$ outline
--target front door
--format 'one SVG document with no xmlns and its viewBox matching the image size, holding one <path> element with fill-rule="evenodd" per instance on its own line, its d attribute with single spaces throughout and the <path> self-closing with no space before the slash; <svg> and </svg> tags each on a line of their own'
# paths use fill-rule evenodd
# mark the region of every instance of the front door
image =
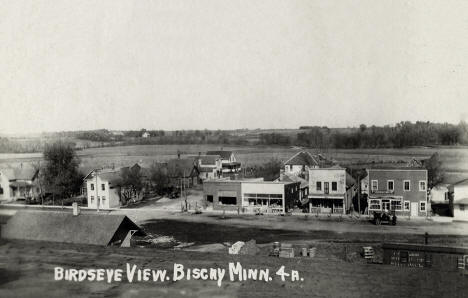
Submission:
<svg viewBox="0 0 468 298">
<path fill-rule="evenodd" d="M 390 209 L 390 200 L 382 200 L 382 210 L 385 211 L 389 211 Z"/>
<path fill-rule="evenodd" d="M 418 202 L 411 202 L 411 216 L 416 216 L 414 217 L 418 216 Z"/>
</svg>

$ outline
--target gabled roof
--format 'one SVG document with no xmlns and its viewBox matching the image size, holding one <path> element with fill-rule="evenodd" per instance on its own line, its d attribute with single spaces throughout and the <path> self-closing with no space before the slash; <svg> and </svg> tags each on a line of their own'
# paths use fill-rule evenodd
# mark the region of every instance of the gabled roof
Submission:
<svg viewBox="0 0 468 298">
<path fill-rule="evenodd" d="M 195 166 L 194 161 L 193 159 L 189 158 L 184 158 L 180 159 L 176 158 L 178 159 L 172 159 L 166 162 L 167 173 L 169 177 L 189 177 L 194 175 L 193 171 L 199 171 L 197 167 Z"/>
<path fill-rule="evenodd" d="M 203 165 L 213 165 L 217 163 L 215 162 L 221 158 L 219 155 L 195 155 L 193 156 L 188 156 L 195 159 L 196 160 L 200 160 Z"/>
<path fill-rule="evenodd" d="M 295 175 L 292 175 L 284 174 L 282 180 L 280 181 L 289 182 L 300 182 L 300 187 L 303 188 L 307 187 L 309 186 L 308 181 L 302 178 Z"/>
<path fill-rule="evenodd" d="M 468 198 L 464 198 L 457 200 L 452 203 L 455 205 L 468 205 Z"/>
<path fill-rule="evenodd" d="M 39 211 L 18 211 L 2 228 L 2 237 L 9 239 L 15 239 L 45 241 L 83 244 L 102 245 L 106 246 L 113 242 L 116 237 L 120 237 L 131 229 L 138 230 L 141 235 L 145 233 L 125 215 L 105 214 L 106 213 L 81 214 L 75 217 L 71 212 Z"/>
<path fill-rule="evenodd" d="M 233 153 L 232 151 L 227 151 L 221 150 L 219 151 L 210 151 L 206 152 L 206 155 L 218 155 L 223 159 L 230 159 L 230 158 Z"/>
<path fill-rule="evenodd" d="M 312 155 L 311 153 L 304 151 L 300 151 L 302 152 L 299 152 L 294 155 L 283 164 L 288 165 L 295 165 L 316 166 L 322 166 L 326 165 L 329 166 L 333 163 L 330 160 L 326 159 L 323 155 L 319 154 Z"/>
<path fill-rule="evenodd" d="M 9 168 L 1 169 L 0 172 L 7 177 L 10 181 L 15 180 L 34 180 L 38 174 L 38 170 L 33 168 L 34 167 L 27 166 L 23 166 L 25 167 L 13 168 Z"/>
<path fill-rule="evenodd" d="M 468 179 L 464 179 L 464 180 L 459 181 L 453 184 L 454 185 L 461 185 L 459 186 L 464 185 L 468 185 Z"/>
<path fill-rule="evenodd" d="M 122 179 L 121 172 L 119 171 L 113 171 L 115 172 L 111 172 L 99 173 L 98 175 L 101 180 L 109 182 L 110 185 L 119 185 L 122 183 Z"/>
</svg>

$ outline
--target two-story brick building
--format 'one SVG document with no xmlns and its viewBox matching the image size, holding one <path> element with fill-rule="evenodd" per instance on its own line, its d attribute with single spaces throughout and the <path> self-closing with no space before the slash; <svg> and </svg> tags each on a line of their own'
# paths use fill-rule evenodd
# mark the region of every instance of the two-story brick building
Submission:
<svg viewBox="0 0 468 298">
<path fill-rule="evenodd" d="M 339 166 L 334 166 L 327 168 L 315 168 L 309 169 L 309 192 L 308 196 L 309 200 L 309 212 L 316 213 L 328 213 L 345 214 L 351 207 L 351 202 L 356 190 L 355 181 L 346 171 L 346 169 Z"/>
<path fill-rule="evenodd" d="M 423 168 L 399 168 L 367 169 L 367 175 L 366 179 L 369 186 L 368 207 L 368 214 L 372 213 L 373 211 L 394 210 L 397 215 L 420 216 L 426 216 L 429 209 L 428 203 L 427 176 L 427 170 Z"/>
</svg>

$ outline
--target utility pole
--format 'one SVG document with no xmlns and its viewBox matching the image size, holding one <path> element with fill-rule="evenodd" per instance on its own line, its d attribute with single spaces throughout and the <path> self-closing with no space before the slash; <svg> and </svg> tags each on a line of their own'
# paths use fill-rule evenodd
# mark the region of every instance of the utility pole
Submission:
<svg viewBox="0 0 468 298">
<path fill-rule="evenodd" d="M 359 218 L 361 213 L 360 202 L 361 186 L 360 180 L 360 176 L 358 176 L 358 196 L 357 194 L 358 202 L 358 216 Z"/>
</svg>

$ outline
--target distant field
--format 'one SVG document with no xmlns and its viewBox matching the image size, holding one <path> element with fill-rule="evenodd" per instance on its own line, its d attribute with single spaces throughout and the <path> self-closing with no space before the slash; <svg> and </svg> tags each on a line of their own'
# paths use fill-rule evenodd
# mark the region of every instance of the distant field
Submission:
<svg viewBox="0 0 468 298">
<path fill-rule="evenodd" d="M 393 149 L 351 149 L 329 150 L 323 153 L 344 166 L 357 168 L 377 165 L 401 166 L 414 157 L 420 159 L 427 158 L 435 152 L 439 152 L 443 162 L 443 166 L 447 173 L 447 181 L 452 182 L 468 177 L 468 147 L 435 147 L 427 148 L 417 147 L 415 148 Z M 163 161 L 176 157 L 178 149 L 182 155 L 203 153 L 210 150 L 220 150 L 222 146 L 216 145 L 135 145 L 126 146 L 85 149 L 77 152 L 80 158 L 83 172 L 95 167 L 114 166 L 118 167 L 138 162 L 148 166 L 155 161 Z M 273 158 L 285 161 L 301 149 L 296 147 L 274 147 L 252 146 L 224 146 L 223 149 L 234 151 L 239 161 L 246 167 L 262 164 Z M 38 153 L 31 153 L 27 154 L 0 154 L 0 165 L 5 164 L 16 165 L 20 163 L 29 163 L 40 160 L 42 156 Z M 318 152 L 310 148 L 309 152 Z"/>
</svg>

